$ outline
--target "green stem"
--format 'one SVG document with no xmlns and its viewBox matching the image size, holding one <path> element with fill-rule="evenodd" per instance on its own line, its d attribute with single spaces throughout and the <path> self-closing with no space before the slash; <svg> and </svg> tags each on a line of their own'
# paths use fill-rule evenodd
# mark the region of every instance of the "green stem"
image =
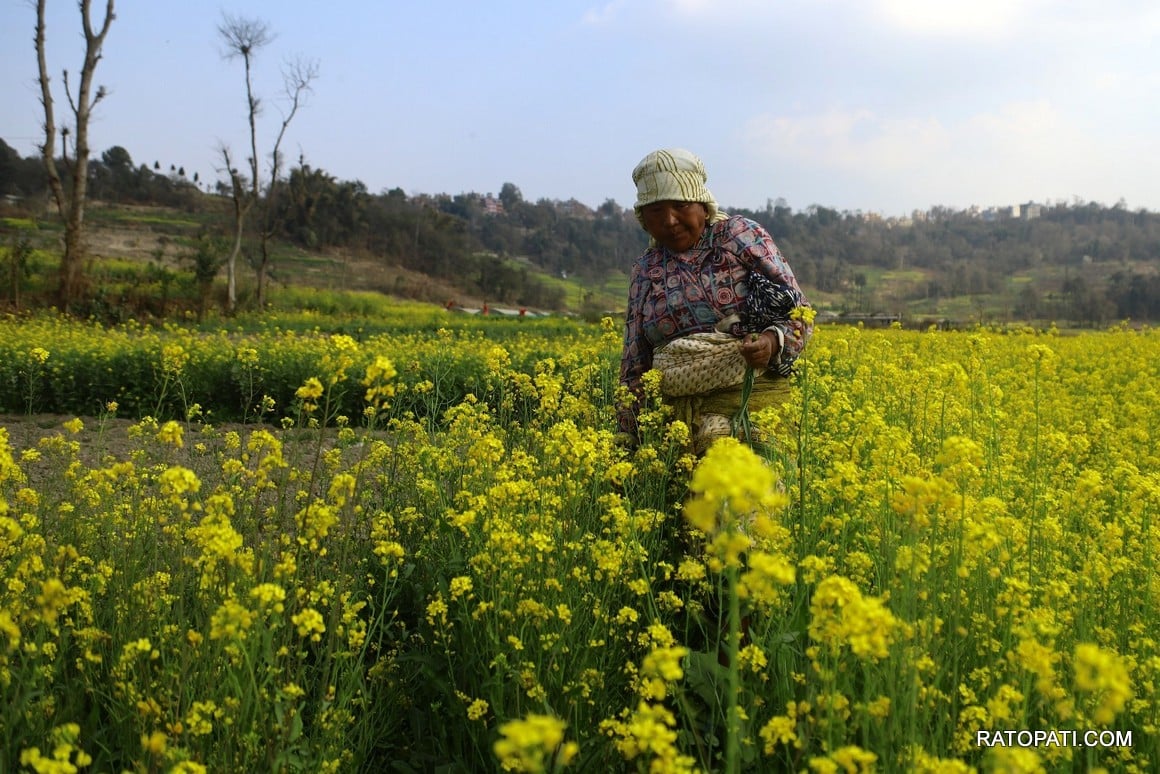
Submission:
<svg viewBox="0 0 1160 774">
<path fill-rule="evenodd" d="M 1040 495 L 1040 427 L 1041 423 L 1040 406 L 1040 363 L 1036 361 L 1034 371 L 1034 387 L 1033 402 L 1034 412 L 1032 462 L 1032 484 L 1030 518 L 1028 530 L 1027 549 L 1028 573 L 1028 583 L 1033 588 L 1036 580 L 1035 555 L 1035 543 L 1038 538 L 1037 529 L 1039 519 Z"/>
<path fill-rule="evenodd" d="M 739 644 L 741 623 L 740 602 L 738 591 L 738 567 L 726 567 L 729 609 L 728 614 L 728 639 L 726 651 L 728 655 L 727 680 L 728 700 L 726 704 L 726 724 L 725 773 L 732 774 L 740 771 L 740 733 L 739 700 L 740 680 L 739 657 Z"/>
<path fill-rule="evenodd" d="M 748 409 L 748 404 L 752 393 L 756 371 L 751 367 L 747 367 L 742 386 L 740 407 L 732 422 L 732 430 L 734 435 L 743 437 L 746 443 L 752 443 L 753 439 L 752 430 Z"/>
</svg>

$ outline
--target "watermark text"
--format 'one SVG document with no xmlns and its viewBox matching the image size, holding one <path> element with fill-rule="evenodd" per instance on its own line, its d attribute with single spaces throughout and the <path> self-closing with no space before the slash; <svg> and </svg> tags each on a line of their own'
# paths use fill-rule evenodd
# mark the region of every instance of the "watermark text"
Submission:
<svg viewBox="0 0 1160 774">
<path fill-rule="evenodd" d="M 1133 747 L 1133 732 L 1129 730 L 1090 730 L 1086 731 L 1070 730 L 980 730 L 976 732 L 976 747 L 1019 747 L 1023 748 L 1036 747 Z"/>
</svg>

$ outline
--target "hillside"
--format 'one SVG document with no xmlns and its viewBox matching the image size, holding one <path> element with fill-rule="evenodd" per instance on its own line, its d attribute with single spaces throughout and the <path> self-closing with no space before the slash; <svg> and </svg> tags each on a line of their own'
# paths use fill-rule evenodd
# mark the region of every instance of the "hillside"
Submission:
<svg viewBox="0 0 1160 774">
<path fill-rule="evenodd" d="M 122 259 L 146 265 L 159 263 L 173 271 L 189 270 L 189 257 L 201 232 L 225 229 L 224 214 L 213 209 L 191 213 L 164 206 L 112 204 L 96 201 L 90 209 L 88 235 L 89 251 L 95 260 Z M 373 291 L 408 299 L 442 304 L 453 297 L 469 303 L 478 301 L 451 283 L 344 248 L 310 250 L 281 241 L 277 246 L 277 259 L 272 276 L 275 286 L 299 285 L 327 290 L 346 291 Z M 252 281 L 252 270 L 245 268 L 239 281 L 245 286 Z"/>
<path fill-rule="evenodd" d="M 765 224 L 789 260 L 809 298 L 827 317 L 899 319 L 912 324 L 1034 321 L 1085 326 L 1160 320 L 1160 215 L 1089 204 L 1044 207 L 1033 217 L 991 217 L 935 209 L 916 218 L 888 220 L 818 208 L 799 213 L 772 204 L 762 211 L 732 210 Z M 355 195 L 345 209 L 332 202 L 328 211 L 291 191 L 274 215 L 280 220 L 272 256 L 271 280 L 274 288 L 300 285 L 334 291 L 367 291 L 443 305 L 513 307 L 596 316 L 623 308 L 630 262 L 643 248 L 646 239 L 631 213 L 610 202 L 595 211 L 573 202 L 524 202 L 516 196 L 489 210 L 487 198 L 468 193 L 453 197 L 406 197 L 400 192 Z M 162 309 L 182 305 L 177 289 L 187 284 L 194 254 L 203 249 L 224 260 L 230 226 L 228 198 L 185 189 L 174 203 L 91 201 L 87 219 L 93 282 L 115 286 L 112 297 L 142 305 L 142 294 L 163 293 Z M 11 307 L 19 272 L 13 250 L 22 241 L 39 251 L 23 283 L 23 303 L 47 297 L 60 226 L 44 206 L 0 204 L 0 241 L 7 279 L 0 300 Z M 253 271 L 240 261 L 239 284 L 243 297 L 252 294 Z M 214 296 L 220 301 L 224 272 L 219 271 Z"/>
<path fill-rule="evenodd" d="M 180 287 L 191 271 L 191 260 L 200 235 L 219 232 L 226 228 L 223 214 L 210 208 L 191 213 L 172 207 L 91 202 L 87 220 L 88 265 L 95 284 L 127 297 L 155 290 L 168 282 L 177 288 L 173 300 L 180 306 Z M 487 301 L 467 287 L 346 248 L 308 249 L 282 241 L 276 247 L 277 260 L 270 277 L 274 288 L 297 286 L 329 291 L 368 291 L 409 300 L 480 308 Z M 13 217 L 13 208 L 0 205 L 0 259 L 6 281 L 0 292 L 0 307 L 12 305 L 11 251 L 21 238 L 29 234 L 35 251 L 32 270 L 24 281 L 24 306 L 50 301 L 54 260 L 50 255 L 60 238 L 60 227 L 50 218 Z M 239 288 L 243 300 L 253 292 L 253 272 L 248 266 L 239 269 Z M 224 303 L 224 268 L 217 275 L 217 300 Z M 571 294 L 579 299 L 581 290 Z"/>
</svg>

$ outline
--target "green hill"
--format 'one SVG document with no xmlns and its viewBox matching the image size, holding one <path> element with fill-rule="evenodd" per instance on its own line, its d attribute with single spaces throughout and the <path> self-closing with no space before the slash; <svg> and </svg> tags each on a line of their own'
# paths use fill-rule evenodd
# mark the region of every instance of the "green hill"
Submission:
<svg viewBox="0 0 1160 774">
<path fill-rule="evenodd" d="M 239 302 L 253 304 L 259 237 L 255 229 L 259 211 L 267 224 L 270 287 L 369 292 L 442 305 L 515 308 L 593 317 L 623 309 L 631 263 L 647 244 L 633 213 L 608 200 L 595 210 L 575 201 L 525 201 L 516 186 L 505 182 L 499 198 L 474 193 L 406 196 L 399 188 L 372 195 L 358 182 L 338 181 L 320 170 L 299 166 L 251 213 L 238 266 Z M 896 319 L 921 324 L 930 319 L 958 323 L 1046 321 L 1078 325 L 1160 320 L 1160 214 L 1078 202 L 1000 210 L 957 212 L 942 208 L 890 219 L 814 206 L 799 212 L 770 201 L 763 210 L 725 209 L 757 220 L 770 231 L 815 307 L 831 316 Z M 212 285 L 196 283 L 195 265 L 221 264 L 230 248 L 233 224 L 228 188 L 211 194 L 184 179 L 139 168 L 130 174 L 113 175 L 95 158 L 92 165 L 94 199 L 88 208 L 89 309 L 97 313 L 120 304 L 128 316 L 221 305 L 223 273 L 219 270 Z M 12 309 L 49 302 L 61 228 L 42 191 L 0 199 L 0 304 Z M 0 190 L 13 191 L 13 182 L 0 178 Z"/>
</svg>

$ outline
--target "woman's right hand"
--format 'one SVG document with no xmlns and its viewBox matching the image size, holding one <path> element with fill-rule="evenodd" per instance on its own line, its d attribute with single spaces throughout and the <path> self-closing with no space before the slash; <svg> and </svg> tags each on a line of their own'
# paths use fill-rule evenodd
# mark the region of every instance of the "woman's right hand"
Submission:
<svg viewBox="0 0 1160 774">
<path fill-rule="evenodd" d="M 755 369 L 766 369 L 777 353 L 778 345 L 778 339 L 772 331 L 765 331 L 759 334 L 746 334 L 740 344 L 740 351 L 747 364 Z"/>
</svg>

